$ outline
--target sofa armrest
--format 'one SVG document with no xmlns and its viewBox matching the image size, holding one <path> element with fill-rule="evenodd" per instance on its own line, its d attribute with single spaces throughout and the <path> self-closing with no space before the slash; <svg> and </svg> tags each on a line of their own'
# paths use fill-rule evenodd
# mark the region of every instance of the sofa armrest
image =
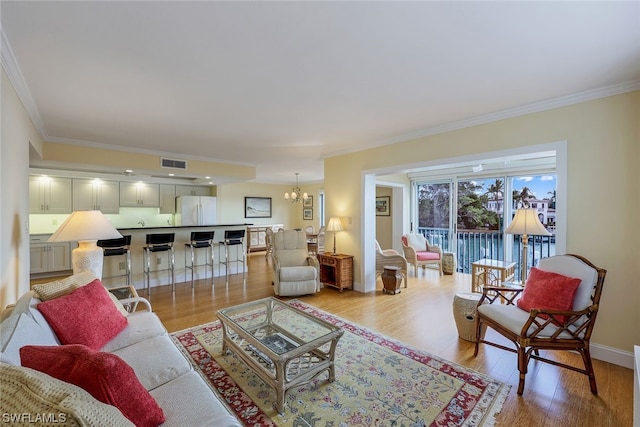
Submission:
<svg viewBox="0 0 640 427">
<path fill-rule="evenodd" d="M 152 310 L 151 304 L 146 298 L 140 297 L 131 297 L 133 298 L 128 298 L 119 300 L 120 303 L 124 305 L 131 305 L 133 306 L 133 310 L 131 311 L 135 311 L 135 307 L 136 309 L 138 303 L 144 304 L 146 307 L 147 311 L 151 312 Z"/>
</svg>

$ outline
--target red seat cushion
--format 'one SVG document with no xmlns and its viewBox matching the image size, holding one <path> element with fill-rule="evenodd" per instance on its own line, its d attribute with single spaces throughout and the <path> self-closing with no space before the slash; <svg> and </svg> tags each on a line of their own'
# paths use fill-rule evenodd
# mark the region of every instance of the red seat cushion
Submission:
<svg viewBox="0 0 640 427">
<path fill-rule="evenodd" d="M 125 328 L 127 324 L 127 318 L 120 313 L 111 300 L 100 280 L 96 279 L 88 285 L 78 288 L 69 294 L 52 300 L 42 302 L 37 305 L 37 309 L 41 312 L 56 334 L 61 344 L 82 344 L 96 350 L 101 348 Z"/>
<path fill-rule="evenodd" d="M 423 261 L 438 260 L 441 258 L 440 257 L 439 253 L 435 252 L 416 252 L 416 256 L 418 261 Z"/>
<path fill-rule="evenodd" d="M 533 267 L 530 272 L 523 291 L 522 296 L 517 302 L 517 306 L 522 309 L 528 311 L 534 308 L 541 309 L 564 310 L 571 310 L 573 305 L 573 299 L 577 289 L 582 281 L 577 278 L 573 278 L 559 274 L 538 269 Z M 566 316 L 555 316 L 558 322 L 563 324 L 567 321 Z"/>
<path fill-rule="evenodd" d="M 38 370 L 58 379 L 75 385 L 83 389 L 101 402 L 115 406 L 122 412 L 125 417 L 138 426 L 157 426 L 165 421 L 164 413 L 153 398 L 140 382 L 135 374 L 134 370 L 115 354 L 95 351 L 84 345 L 75 344 L 59 346 L 25 346 L 20 349 L 20 355 L 23 366 Z"/>
</svg>

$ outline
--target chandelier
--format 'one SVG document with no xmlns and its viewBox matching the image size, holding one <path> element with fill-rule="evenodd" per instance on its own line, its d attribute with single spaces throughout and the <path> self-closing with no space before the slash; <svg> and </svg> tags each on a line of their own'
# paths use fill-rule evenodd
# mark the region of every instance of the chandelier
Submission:
<svg viewBox="0 0 640 427">
<path fill-rule="evenodd" d="M 296 183 L 295 187 L 292 188 L 291 192 L 288 192 L 284 194 L 284 198 L 287 200 L 291 200 L 292 203 L 296 203 L 305 200 L 309 197 L 307 193 L 302 193 L 302 192 L 299 187 L 298 182 L 298 177 L 299 173 L 295 172 L 296 178 Z"/>
</svg>

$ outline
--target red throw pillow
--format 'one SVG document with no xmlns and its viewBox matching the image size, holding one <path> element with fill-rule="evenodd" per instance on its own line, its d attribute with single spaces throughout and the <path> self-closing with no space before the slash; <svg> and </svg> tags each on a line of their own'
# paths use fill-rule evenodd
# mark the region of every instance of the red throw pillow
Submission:
<svg viewBox="0 0 640 427">
<path fill-rule="evenodd" d="M 96 399 L 104 403 L 117 407 L 125 417 L 138 426 L 157 426 L 165 421 L 164 413 L 157 403 L 136 377 L 133 369 L 115 354 L 95 351 L 86 346 L 77 344 L 58 346 L 25 346 L 20 349 L 20 355 L 23 366 L 37 370 L 58 379 L 75 385 L 85 390 Z"/>
<path fill-rule="evenodd" d="M 62 344 L 83 344 L 95 350 L 99 350 L 126 327 L 128 319 L 118 311 L 100 280 L 97 279 L 87 285 L 79 288 L 67 295 L 47 301 L 39 303 L 37 307 L 53 329 Z"/>
<path fill-rule="evenodd" d="M 517 302 L 517 306 L 522 309 L 528 311 L 534 308 L 541 309 L 564 310 L 572 310 L 574 296 L 581 282 L 581 279 L 568 277 L 563 275 L 538 269 L 533 267 L 526 282 L 522 296 Z M 567 321 L 566 316 L 555 316 L 562 325 Z"/>
</svg>

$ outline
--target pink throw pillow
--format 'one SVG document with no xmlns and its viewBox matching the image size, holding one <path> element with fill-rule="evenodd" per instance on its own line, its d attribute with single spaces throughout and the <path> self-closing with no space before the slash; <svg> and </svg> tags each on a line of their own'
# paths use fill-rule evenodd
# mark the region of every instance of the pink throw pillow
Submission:
<svg viewBox="0 0 640 427">
<path fill-rule="evenodd" d="M 96 279 L 88 285 L 78 288 L 69 294 L 58 298 L 42 302 L 36 306 L 43 315 L 54 331 L 62 344 L 83 344 L 95 350 L 99 350 L 125 328 L 127 324 L 127 318 L 120 313 L 111 300 L 100 280 Z"/>
<path fill-rule="evenodd" d="M 517 306 L 525 311 L 529 311 L 534 308 L 539 309 L 566 310 L 571 310 L 573 305 L 573 299 L 582 279 L 568 277 L 563 275 L 538 269 L 539 268 L 533 267 L 526 282 L 522 296 L 517 302 Z M 556 316 L 558 322 L 563 324 L 567 321 L 566 316 Z"/>
<path fill-rule="evenodd" d="M 85 390 L 96 399 L 104 403 L 117 407 L 125 417 L 138 426 L 156 426 L 166 421 L 163 411 L 137 378 L 133 369 L 115 354 L 95 351 L 86 346 L 77 344 L 58 346 L 25 346 L 20 349 L 20 355 L 23 366 L 37 370 L 58 379 L 75 385 Z"/>
</svg>

